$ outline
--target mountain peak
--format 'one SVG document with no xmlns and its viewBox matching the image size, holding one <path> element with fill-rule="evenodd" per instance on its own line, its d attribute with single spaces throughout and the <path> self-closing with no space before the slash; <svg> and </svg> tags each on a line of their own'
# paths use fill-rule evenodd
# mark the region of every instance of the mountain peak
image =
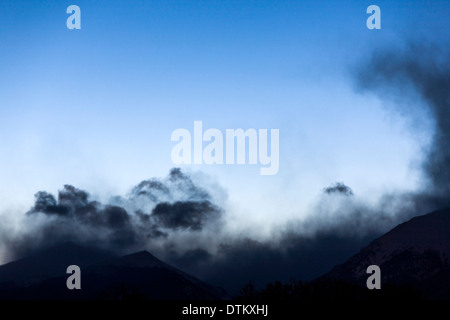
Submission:
<svg viewBox="0 0 450 320">
<path fill-rule="evenodd" d="M 141 251 L 117 258 L 109 256 L 99 257 L 97 249 L 86 248 L 69 243 L 65 243 L 60 246 L 51 249 L 46 256 L 38 255 L 11 262 L 7 265 L 0 267 L 0 299 L 123 299 L 124 297 L 134 299 L 161 299 L 165 300 L 178 299 L 221 299 L 229 296 L 222 289 L 213 287 L 192 276 L 161 261 L 146 250 Z M 66 269 L 69 264 L 76 264 L 81 267 L 84 286 L 83 290 L 67 291 L 66 284 L 67 277 Z M 96 262 L 93 258 L 102 260 Z"/>
<path fill-rule="evenodd" d="M 123 257 L 138 257 L 147 258 L 151 257 L 155 258 L 150 252 L 146 250 L 142 250 L 125 256 Z"/>
<path fill-rule="evenodd" d="M 119 267 L 139 267 L 143 268 L 162 267 L 169 267 L 169 266 L 154 256 L 150 252 L 143 250 L 138 252 L 126 255 L 119 258 L 111 262 L 113 265 Z"/>
</svg>

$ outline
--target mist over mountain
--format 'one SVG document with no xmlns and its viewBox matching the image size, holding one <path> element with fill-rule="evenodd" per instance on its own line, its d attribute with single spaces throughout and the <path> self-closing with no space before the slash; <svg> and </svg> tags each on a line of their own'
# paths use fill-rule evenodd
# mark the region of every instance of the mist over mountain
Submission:
<svg viewBox="0 0 450 320">
<path fill-rule="evenodd" d="M 247 283 L 240 292 L 239 299 L 250 301 L 297 301 L 306 303 L 323 302 L 361 303 L 370 302 L 372 306 L 376 306 L 380 303 L 405 303 L 409 306 L 414 303 L 422 302 L 426 300 L 450 300 L 450 209 L 444 209 L 413 218 L 406 222 L 402 223 L 373 241 L 343 263 L 336 266 L 321 276 L 311 281 L 304 281 L 293 279 L 286 281 L 272 281 L 262 288 L 258 288 L 252 283 Z M 368 268 L 375 266 L 379 267 L 380 283 L 378 287 L 369 289 L 367 282 L 374 276 L 373 271 Z"/>
<path fill-rule="evenodd" d="M 293 277 L 306 280 L 314 278 L 349 258 L 370 242 L 398 224 L 415 216 L 450 206 L 450 188 L 448 176 L 450 171 L 450 78 L 450 63 L 446 49 L 412 43 L 403 47 L 375 50 L 371 56 L 358 64 L 353 74 L 355 86 L 361 93 L 375 95 L 396 106 L 391 112 L 419 121 L 413 117 L 420 111 L 429 118 L 433 126 L 430 145 L 425 148 L 422 169 L 423 180 L 419 189 L 412 192 L 390 192 L 369 202 L 358 195 L 358 190 L 339 181 L 325 186 L 307 217 L 301 220 L 283 221 L 266 238 L 255 238 L 248 234 L 231 230 L 228 226 L 226 191 L 221 188 L 219 183 L 197 180 L 179 168 L 173 168 L 165 178 L 152 178 L 139 183 L 125 196 L 114 197 L 104 203 L 97 201 L 89 192 L 70 185 L 63 186 L 56 196 L 43 190 L 36 193 L 34 206 L 25 214 L 23 229 L 14 233 L 5 225 L 0 226 L 2 246 L 5 255 L 9 260 L 18 259 L 67 242 L 107 251 L 117 255 L 147 250 L 174 266 L 212 284 L 221 286 L 233 293 L 250 280 L 262 286 L 269 281 L 286 280 Z"/>
<path fill-rule="evenodd" d="M 127 197 L 115 197 L 107 205 L 91 199 L 91 195 L 86 191 L 67 185 L 55 196 L 46 192 L 37 192 L 34 206 L 26 213 L 27 231 L 19 237 L 10 237 L 10 256 L 16 259 L 27 256 L 40 254 L 49 248 L 70 242 L 116 255 L 122 255 L 145 249 L 155 253 L 169 263 L 212 284 L 223 286 L 232 293 L 236 293 L 243 284 L 250 280 L 263 284 L 270 280 L 294 276 L 309 279 L 330 268 L 337 262 L 354 253 L 377 234 L 379 225 L 373 222 L 370 227 L 360 231 L 352 227 L 361 217 L 343 216 L 339 224 L 332 221 L 319 223 L 313 219 L 302 224 L 294 223 L 292 228 L 281 229 L 275 233 L 272 239 L 256 240 L 246 236 L 225 232 L 226 214 L 215 197 L 204 188 L 197 186 L 190 177 L 179 169 L 173 169 L 167 178 L 162 180 L 152 179 L 141 182 Z M 357 206 L 350 193 L 328 189 L 324 194 L 324 200 L 344 202 Z M 387 218 L 382 223 L 391 220 Z"/>
</svg>

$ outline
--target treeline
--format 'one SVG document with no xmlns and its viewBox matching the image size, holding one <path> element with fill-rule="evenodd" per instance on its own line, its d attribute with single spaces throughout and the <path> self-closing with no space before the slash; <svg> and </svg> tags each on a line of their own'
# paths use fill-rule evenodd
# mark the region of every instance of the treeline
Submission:
<svg viewBox="0 0 450 320">
<path fill-rule="evenodd" d="M 309 282 L 298 281 L 293 279 L 288 282 L 284 283 L 277 281 L 269 283 L 263 288 L 259 290 L 251 281 L 241 288 L 237 300 L 256 301 L 318 301 L 372 301 L 376 300 L 395 301 L 416 301 L 424 299 L 420 292 L 412 286 L 391 284 L 383 284 L 381 290 L 370 290 L 365 287 L 355 283 L 352 283 L 341 280 L 327 279 L 322 279 Z"/>
</svg>

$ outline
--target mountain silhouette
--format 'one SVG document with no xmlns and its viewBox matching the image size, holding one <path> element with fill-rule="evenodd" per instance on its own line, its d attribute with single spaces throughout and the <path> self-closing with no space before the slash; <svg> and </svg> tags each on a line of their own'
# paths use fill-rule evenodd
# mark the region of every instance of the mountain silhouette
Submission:
<svg viewBox="0 0 450 320">
<path fill-rule="evenodd" d="M 367 266 L 378 265 L 381 270 L 382 291 L 384 285 L 408 288 L 418 291 L 425 299 L 450 299 L 450 208 L 433 212 L 422 216 L 418 216 L 397 226 L 382 236 L 373 241 L 346 262 L 335 267 L 329 272 L 322 276 L 316 281 L 333 280 L 356 284 L 365 287 L 367 278 L 371 275 L 366 273 Z"/>
<path fill-rule="evenodd" d="M 65 244 L 44 249 L 39 252 L 28 257 L 17 260 L 0 266 L 0 283 L 11 282 L 27 286 L 32 284 L 37 283 L 50 277 L 64 276 L 68 265 L 77 265 L 82 268 L 89 265 L 103 261 L 110 260 L 116 256 L 112 253 L 95 248 L 85 247 L 69 242 L 63 243 Z"/>
<path fill-rule="evenodd" d="M 12 262 L 0 267 L 0 299 L 19 300 L 88 300 L 93 299 L 116 300 L 144 300 L 148 299 L 157 300 L 180 300 L 193 299 L 212 300 L 229 298 L 227 294 L 223 289 L 214 287 L 161 261 L 148 252 L 143 251 L 120 257 L 116 257 L 108 252 L 72 244 L 66 244 L 43 251 L 39 254 Z M 73 264 L 78 265 L 81 270 L 81 290 L 69 290 L 66 285 L 66 281 L 69 276 L 66 272 L 67 267 Z"/>
</svg>

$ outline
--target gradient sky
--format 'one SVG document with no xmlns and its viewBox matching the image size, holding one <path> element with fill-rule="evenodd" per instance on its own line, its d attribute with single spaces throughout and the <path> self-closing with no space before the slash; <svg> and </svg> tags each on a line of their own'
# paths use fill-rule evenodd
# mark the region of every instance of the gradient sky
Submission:
<svg viewBox="0 0 450 320">
<path fill-rule="evenodd" d="M 179 127 L 193 130 L 193 120 L 202 120 L 204 129 L 251 128 L 280 129 L 280 170 L 276 176 L 259 176 L 259 166 L 185 166 L 186 170 L 206 172 L 228 192 L 230 210 L 241 222 L 275 222 L 281 218 L 301 217 L 325 187 L 339 180 L 350 186 L 356 194 L 371 200 L 386 190 L 412 190 L 418 185 L 421 150 L 429 137 L 426 121 L 422 129 L 417 130 L 399 114 L 389 112 L 389 103 L 355 91 L 350 69 L 376 48 L 412 41 L 438 42 L 449 37 L 448 20 L 450 9 L 448 1 L 206 1 L 45 1 L 1 0 L 0 8 L 0 214 L 22 212 L 32 206 L 34 193 L 42 189 L 54 193 L 66 183 L 89 191 L 99 198 L 128 192 L 132 186 L 144 179 L 165 176 L 173 165 L 169 156 L 174 145 L 170 140 L 171 132 Z M 372 4 L 380 5 L 382 14 L 382 30 L 368 30 L 366 8 Z M 80 5 L 82 30 L 66 29 L 66 8 L 72 4 Z"/>
</svg>

